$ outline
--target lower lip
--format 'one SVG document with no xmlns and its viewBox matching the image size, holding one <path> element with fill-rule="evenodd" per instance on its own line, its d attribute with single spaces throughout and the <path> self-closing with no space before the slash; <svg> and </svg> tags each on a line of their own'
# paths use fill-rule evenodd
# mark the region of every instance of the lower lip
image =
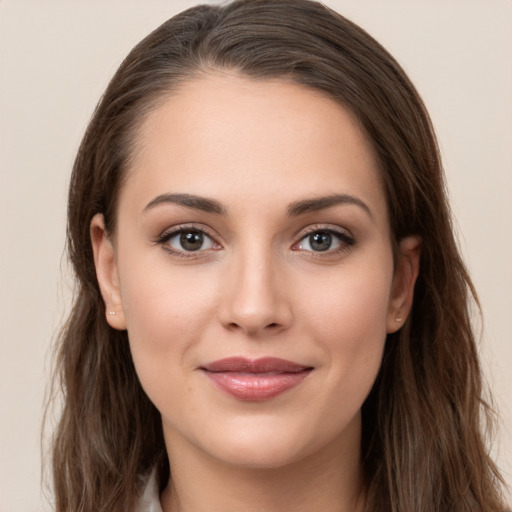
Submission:
<svg viewBox="0 0 512 512">
<path fill-rule="evenodd" d="M 274 372 L 260 373 L 230 372 L 214 372 L 206 371 L 204 372 L 217 388 L 238 399 L 248 401 L 261 401 L 270 399 L 279 395 L 299 385 L 310 373 L 312 369 L 308 369 L 297 372 L 272 373 Z"/>
</svg>

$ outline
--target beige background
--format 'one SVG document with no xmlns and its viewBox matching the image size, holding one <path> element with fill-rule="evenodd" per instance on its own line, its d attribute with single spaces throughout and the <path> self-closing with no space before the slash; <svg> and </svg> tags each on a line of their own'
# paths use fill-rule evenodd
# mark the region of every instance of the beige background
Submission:
<svg viewBox="0 0 512 512">
<path fill-rule="evenodd" d="M 197 2 L 186 1 L 0 0 L 0 373 L 0 512 L 31 512 L 51 509 L 41 498 L 39 441 L 44 391 L 49 371 L 49 345 L 69 302 L 69 283 L 63 258 L 66 188 L 74 154 L 91 112 L 110 76 L 130 48 L 151 30 L 174 13 Z M 417 85 L 427 103 L 439 136 L 462 247 L 481 297 L 485 318 L 485 332 L 481 350 L 486 369 L 502 418 L 501 440 L 495 451 L 508 483 L 512 483 L 512 198 L 512 2 L 508 0 L 399 0 L 375 1 L 333 0 L 326 2 L 367 29 L 398 58 Z"/>
</svg>

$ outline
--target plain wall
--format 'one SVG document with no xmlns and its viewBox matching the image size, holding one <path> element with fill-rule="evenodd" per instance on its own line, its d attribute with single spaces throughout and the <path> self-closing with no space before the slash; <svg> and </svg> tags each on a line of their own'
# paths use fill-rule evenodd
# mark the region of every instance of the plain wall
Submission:
<svg viewBox="0 0 512 512">
<path fill-rule="evenodd" d="M 74 155 L 93 108 L 114 71 L 133 45 L 167 18 L 196 1 L 0 0 L 0 415 L 0 512 L 31 512 L 52 509 L 42 498 L 40 487 L 40 430 L 43 400 L 49 374 L 50 344 L 69 304 L 70 281 L 63 256 L 67 184 Z M 485 320 L 481 351 L 487 378 L 491 385 L 502 420 L 499 442 L 494 451 L 508 483 L 512 484 L 512 178 L 512 2 L 508 0 L 406 0 L 373 1 L 333 0 L 325 2 L 361 25 L 387 47 L 409 73 L 427 104 L 439 137 L 460 242 L 482 302 Z"/>
</svg>

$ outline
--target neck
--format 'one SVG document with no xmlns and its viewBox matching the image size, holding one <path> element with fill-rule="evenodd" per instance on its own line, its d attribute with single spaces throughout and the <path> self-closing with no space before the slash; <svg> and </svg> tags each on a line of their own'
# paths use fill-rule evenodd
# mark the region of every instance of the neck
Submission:
<svg viewBox="0 0 512 512">
<path fill-rule="evenodd" d="M 297 461 L 273 468 L 249 468 L 230 465 L 211 457 L 189 445 L 166 436 L 167 449 L 170 457 L 172 478 L 161 496 L 163 512 L 223 512 L 238 511 L 251 512 L 292 510 L 296 512 L 319 510 L 326 512 L 361 512 L 364 507 L 364 481 L 360 453 L 359 442 L 348 445 L 338 438 L 320 450 Z"/>
</svg>

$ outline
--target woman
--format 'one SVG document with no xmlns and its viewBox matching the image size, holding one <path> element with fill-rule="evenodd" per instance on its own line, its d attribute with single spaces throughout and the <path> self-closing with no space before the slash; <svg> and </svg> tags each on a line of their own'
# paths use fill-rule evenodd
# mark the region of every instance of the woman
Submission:
<svg viewBox="0 0 512 512">
<path fill-rule="evenodd" d="M 469 310 L 474 292 L 454 242 L 436 142 L 428 116 L 414 87 L 391 56 L 359 27 L 317 3 L 300 0 L 245 0 L 219 7 L 204 6 L 191 9 L 163 24 L 132 51 L 113 78 L 90 123 L 76 159 L 70 189 L 68 217 L 69 250 L 79 284 L 73 310 L 61 337 L 59 368 L 65 394 L 64 410 L 54 441 L 54 479 L 58 510 L 320 510 L 418 510 L 503 511 L 499 473 L 487 453 L 483 429 L 490 416 L 485 404 Z"/>
</svg>

